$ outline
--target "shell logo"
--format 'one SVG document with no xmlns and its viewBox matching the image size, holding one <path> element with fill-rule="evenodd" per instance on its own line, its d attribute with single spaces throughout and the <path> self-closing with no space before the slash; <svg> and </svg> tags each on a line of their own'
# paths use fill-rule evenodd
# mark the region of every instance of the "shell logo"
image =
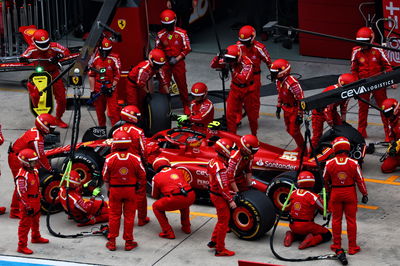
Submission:
<svg viewBox="0 0 400 266">
<path fill-rule="evenodd" d="M 362 56 L 359 60 L 360 63 L 364 63 L 365 62 L 365 58 L 363 57 Z"/>
<path fill-rule="evenodd" d="M 344 172 L 339 172 L 337 175 L 338 179 L 342 181 L 343 181 L 347 178 L 347 174 Z"/>
<path fill-rule="evenodd" d="M 32 180 L 30 184 L 33 186 L 34 184 L 35 186 L 35 180 Z"/>
<path fill-rule="evenodd" d="M 119 173 L 122 175 L 127 175 L 129 171 L 128 170 L 126 167 L 123 167 L 119 169 Z"/>
<path fill-rule="evenodd" d="M 294 210 L 299 211 L 301 208 L 301 204 L 298 202 L 296 202 L 296 204 L 295 202 L 293 206 Z"/>
<path fill-rule="evenodd" d="M 24 32 L 26 35 L 32 36 L 36 30 L 37 29 L 31 28 L 26 29 Z"/>
<path fill-rule="evenodd" d="M 111 60 L 109 58 L 108 63 L 111 63 Z"/>
<path fill-rule="evenodd" d="M 179 176 L 176 174 L 171 174 L 170 177 L 171 179 L 175 180 L 179 179 Z"/>
</svg>

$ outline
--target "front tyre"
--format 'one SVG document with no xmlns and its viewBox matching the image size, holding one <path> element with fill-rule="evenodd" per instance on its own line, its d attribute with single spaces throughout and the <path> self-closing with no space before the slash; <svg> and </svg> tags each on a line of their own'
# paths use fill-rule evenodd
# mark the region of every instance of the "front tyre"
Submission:
<svg viewBox="0 0 400 266">
<path fill-rule="evenodd" d="M 63 210 L 63 209 L 58 197 L 60 181 L 61 181 L 61 176 L 59 175 L 53 175 L 49 173 L 47 173 L 42 176 L 41 177 L 41 210 L 45 213 L 57 213 Z"/>
</svg>

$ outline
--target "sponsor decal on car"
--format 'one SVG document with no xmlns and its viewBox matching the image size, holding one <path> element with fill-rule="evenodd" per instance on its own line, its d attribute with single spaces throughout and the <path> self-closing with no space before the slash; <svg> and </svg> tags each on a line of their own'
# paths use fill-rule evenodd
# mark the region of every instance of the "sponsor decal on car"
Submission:
<svg viewBox="0 0 400 266">
<path fill-rule="evenodd" d="M 262 161 L 260 158 L 256 163 L 257 166 L 261 167 L 270 168 L 279 169 L 292 170 L 296 170 L 297 167 L 293 165 L 285 164 L 276 162 Z"/>
</svg>

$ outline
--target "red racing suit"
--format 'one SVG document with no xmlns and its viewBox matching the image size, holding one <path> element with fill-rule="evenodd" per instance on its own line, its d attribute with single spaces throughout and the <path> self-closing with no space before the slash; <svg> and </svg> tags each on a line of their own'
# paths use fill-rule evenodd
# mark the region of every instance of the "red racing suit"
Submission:
<svg viewBox="0 0 400 266">
<path fill-rule="evenodd" d="M 317 210 L 323 211 L 323 203 L 320 197 L 316 194 L 308 190 L 304 189 L 295 189 L 291 195 L 290 199 L 291 203 L 290 218 L 290 228 L 292 232 L 296 235 L 305 236 L 310 233 L 314 235 L 309 246 L 314 246 L 324 241 L 328 241 L 331 239 L 331 235 L 328 229 L 314 222 L 315 211 Z"/>
<path fill-rule="evenodd" d="M 400 154 L 398 151 L 396 155 L 397 156 L 388 156 L 383 162 L 381 166 L 381 171 L 384 173 L 390 173 L 395 171 L 398 166 L 400 166 Z M 396 142 L 400 141 L 400 114 L 399 114 L 393 119 L 388 119 L 388 123 L 390 131 L 389 140 L 390 141 L 396 141 Z"/>
<path fill-rule="evenodd" d="M 297 79 L 290 75 L 288 75 L 281 80 L 277 79 L 276 81 L 276 85 L 278 92 L 278 102 L 277 107 L 281 107 L 284 112 L 284 120 L 286 127 L 287 132 L 292 136 L 296 143 L 299 150 L 303 147 L 304 139 L 301 133 L 300 129 L 300 125 L 297 124 L 296 121 L 297 116 L 301 115 L 301 113 L 299 101 L 304 98 L 304 94 L 302 89 Z"/>
<path fill-rule="evenodd" d="M 39 160 L 39 167 L 45 168 L 50 171 L 51 169 L 50 163 L 45 155 L 44 148 L 44 137 L 38 129 L 34 127 L 27 131 L 19 138 L 12 145 L 9 150 L 8 159 L 8 163 L 14 178 L 16 177 L 21 166 L 18 157 L 18 153 L 24 149 L 28 148 L 34 150 L 38 154 Z M 14 190 L 11 206 L 10 214 L 13 215 L 13 214 L 18 215 L 19 209 L 19 204 L 18 199 L 17 192 L 18 191 Z"/>
<path fill-rule="evenodd" d="M 93 197 L 89 200 L 84 200 L 79 189 L 69 189 L 68 194 L 68 206 L 67 203 L 67 189 L 65 186 L 61 186 L 59 193 L 59 198 L 62 205 L 65 211 L 77 221 L 84 224 L 87 223 L 93 224 L 97 223 L 108 222 L 109 218 L 108 209 L 108 203 L 101 200 L 97 200 Z"/>
<path fill-rule="evenodd" d="M 322 110 L 314 109 L 312 112 L 312 144 L 314 148 L 316 148 L 321 137 L 323 132 L 323 125 L 326 120 L 329 126 L 340 125 L 346 120 L 346 116 L 348 103 L 349 100 L 345 100 L 340 102 L 328 105 L 327 107 Z M 327 89 L 331 87 L 335 89 L 339 87 L 337 84 L 328 87 Z M 337 110 L 340 105 L 340 116 Z"/>
<path fill-rule="evenodd" d="M 37 169 L 27 169 L 23 167 L 19 169 L 19 170 L 15 178 L 16 189 L 18 193 L 21 219 L 19 223 L 18 231 L 18 235 L 19 239 L 18 245 L 20 248 L 27 247 L 28 235 L 29 231 L 31 230 L 32 239 L 38 239 L 42 237 L 39 230 L 40 210 L 40 202 L 41 196 L 39 187 L 40 183 L 38 171 Z M 31 213 L 27 212 L 31 211 Z"/>
<path fill-rule="evenodd" d="M 269 70 L 272 63 L 270 55 L 265 45 L 258 41 L 254 40 L 252 46 L 248 47 L 244 45 L 238 40 L 237 44 L 240 48 L 243 55 L 248 57 L 253 62 L 254 68 L 253 74 L 254 76 L 254 85 L 256 89 L 253 93 L 257 93 L 257 101 L 253 103 L 256 105 L 254 109 L 260 110 L 260 99 L 261 77 L 261 63 L 264 62 L 267 66 Z M 239 123 L 241 119 L 241 113 L 240 115 L 240 119 L 236 122 Z M 256 99 L 256 95 L 252 98 Z"/>
<path fill-rule="evenodd" d="M 355 46 L 352 51 L 351 66 L 351 70 L 352 74 L 359 79 L 367 78 L 378 74 L 384 71 L 391 71 L 392 68 L 384 52 L 381 48 L 372 47 L 367 49 L 364 49 L 359 46 Z M 367 121 L 369 105 L 359 101 L 359 113 L 358 130 L 362 135 L 363 137 L 367 137 L 366 129 L 367 125 Z M 372 92 L 374 98 L 378 106 L 382 106 L 383 101 L 387 98 L 386 88 L 381 88 L 383 89 L 376 90 Z M 388 124 L 387 120 L 381 112 L 381 118 L 384 125 L 384 128 L 386 139 L 389 137 L 389 133 Z M 371 93 L 367 93 L 360 95 L 360 97 L 370 102 Z"/>
<path fill-rule="evenodd" d="M 1 124 L 0 126 L 0 147 L 4 142 L 4 137 L 1 130 Z M 5 207 L 0 207 L 0 215 L 5 213 L 6 209 Z M 0 177 L 1 175 L 1 170 L 0 172 Z"/>
<path fill-rule="evenodd" d="M 146 173 L 139 157 L 128 152 L 124 151 L 118 151 L 107 155 L 102 172 L 103 176 L 104 182 L 109 184 L 109 204 L 110 208 L 109 221 L 109 233 L 108 238 L 111 239 L 118 237 L 121 217 L 122 213 L 124 214 L 124 230 L 123 239 L 129 241 L 134 239 L 133 234 L 135 212 L 136 212 L 136 189 L 139 185 L 139 190 L 146 190 Z"/>
<path fill-rule="evenodd" d="M 114 53 L 110 53 L 106 58 L 101 57 L 99 53 L 97 53 L 90 65 L 89 77 L 94 78 L 95 82 L 93 90 L 95 94 L 101 92 L 102 85 L 108 87 L 106 88 L 111 88 L 115 82 L 118 82 L 120 78 L 120 74 L 121 64 L 120 59 L 118 55 Z M 106 119 L 105 112 L 107 109 L 107 115 L 111 121 L 112 126 L 113 125 L 120 120 L 120 116 L 117 101 L 117 93 L 114 91 L 111 96 L 101 94 L 94 102 L 95 107 L 99 126 L 102 127 L 106 126 Z M 106 71 L 102 73 L 98 73 L 102 71 Z M 96 69 L 97 71 L 93 70 Z"/>
<path fill-rule="evenodd" d="M 258 122 L 259 108 L 255 103 L 260 100 L 256 93 L 253 93 L 256 89 L 254 85 L 253 75 L 254 69 L 253 63 L 247 56 L 242 56 L 237 63 L 232 64 L 232 79 L 230 87 L 231 89 L 227 101 L 227 125 L 228 131 L 236 134 L 237 128 L 237 118 L 242 111 L 243 106 L 248 116 L 251 131 L 253 135 L 257 136 Z M 226 67 L 222 59 L 217 56 L 211 62 L 211 68 L 218 68 L 222 69 Z"/>
<path fill-rule="evenodd" d="M 160 93 L 168 93 L 168 91 L 163 91 L 163 87 L 170 85 L 166 81 L 166 76 L 164 68 L 156 69 L 152 66 L 149 60 L 146 60 L 141 62 L 133 68 L 131 70 L 128 75 L 128 80 L 126 90 L 127 97 L 126 99 L 128 105 L 134 105 L 138 107 L 142 113 L 145 109 L 144 103 L 145 104 L 146 89 L 147 83 L 155 74 L 160 84 Z"/>
<path fill-rule="evenodd" d="M 191 52 L 190 42 L 186 31 L 176 26 L 174 32 L 169 32 L 165 29 L 163 29 L 157 33 L 155 47 L 164 51 L 166 55 L 168 60 L 164 67 L 166 76 L 166 83 L 169 85 L 173 76 L 179 90 L 180 98 L 184 107 L 186 106 L 189 107 L 188 91 L 186 79 L 186 70 L 184 58 Z M 180 56 L 183 58 L 174 65 L 169 64 L 169 58 Z"/>
<path fill-rule="evenodd" d="M 231 184 L 229 183 L 228 176 L 227 162 L 219 156 L 217 156 L 209 161 L 208 165 L 207 170 L 209 176 L 210 188 L 210 196 L 211 200 L 216 208 L 217 216 L 218 220 L 212 234 L 211 241 L 216 242 L 216 251 L 221 251 L 225 249 L 225 241 L 226 233 L 228 229 L 230 217 L 230 208 L 229 203 L 233 201 L 233 197 L 230 193 L 230 188 Z"/>
<path fill-rule="evenodd" d="M 169 223 L 165 213 L 167 211 L 179 210 L 181 215 L 181 222 L 182 228 L 190 229 L 190 222 L 189 215 L 190 211 L 189 207 L 195 202 L 195 194 L 190 185 L 188 184 L 183 175 L 182 170 L 170 168 L 164 168 L 152 178 L 152 197 L 157 199 L 152 205 L 154 213 L 158 221 L 163 232 L 168 232 L 173 230 Z M 187 191 L 183 193 L 181 190 Z"/>
<path fill-rule="evenodd" d="M 127 132 L 131 138 L 132 142 L 128 151 L 133 154 L 140 156 L 142 164 L 147 164 L 147 157 L 145 148 L 146 146 L 146 138 L 142 129 L 133 124 L 129 123 L 125 123 L 125 124 L 117 129 L 115 130 L 123 131 Z M 143 221 L 147 218 L 147 203 L 146 190 L 141 190 L 136 192 L 136 203 L 138 214 L 138 220 Z"/>
<path fill-rule="evenodd" d="M 343 212 L 346 215 L 349 249 L 357 248 L 356 236 L 357 232 L 356 216 L 357 208 L 357 194 L 355 186 L 356 183 L 362 195 L 367 195 L 367 189 L 360 168 L 357 161 L 350 158 L 345 154 L 341 153 L 327 162 L 324 170 L 323 175 L 328 192 L 331 191 L 330 194 L 329 208 L 332 213 L 332 222 L 333 244 L 334 249 L 341 249 L 341 243 L 342 221 Z"/>
<path fill-rule="evenodd" d="M 35 45 L 30 45 L 21 56 L 30 59 L 51 59 L 59 55 L 62 57 L 70 56 L 70 51 L 66 48 L 58 43 L 52 41 L 48 50 L 44 51 L 39 50 Z M 65 111 L 66 109 L 66 89 L 61 78 L 58 81 L 53 84 L 53 93 L 56 100 L 57 105 L 56 112 L 56 118 L 60 119 Z M 52 76 L 52 79 L 55 79 L 60 73 L 60 69 L 57 63 L 53 63 L 49 61 L 35 61 L 35 66 L 40 66 Z M 27 87 L 32 100 L 33 105 L 36 106 L 38 105 L 40 96 L 38 90 L 32 82 L 28 82 Z"/>
<path fill-rule="evenodd" d="M 249 181 L 247 175 L 252 173 L 252 164 L 254 159 L 254 155 L 250 155 L 246 156 L 243 155 L 240 150 L 235 150 L 231 155 L 228 165 L 228 176 L 231 183 L 235 182 L 239 192 L 250 190 L 249 189 Z"/>
<path fill-rule="evenodd" d="M 191 111 L 191 115 L 189 117 L 190 122 L 192 122 L 192 129 L 196 131 L 205 132 L 207 132 L 208 124 L 214 120 L 214 107 L 212 102 L 208 99 L 205 99 L 201 101 L 197 101 L 193 100 L 190 107 Z"/>
</svg>

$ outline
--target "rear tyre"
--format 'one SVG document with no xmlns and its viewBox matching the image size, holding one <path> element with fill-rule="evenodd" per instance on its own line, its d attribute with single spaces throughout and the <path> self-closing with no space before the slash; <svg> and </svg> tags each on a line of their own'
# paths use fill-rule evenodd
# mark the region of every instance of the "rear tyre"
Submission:
<svg viewBox="0 0 400 266">
<path fill-rule="evenodd" d="M 146 108 L 144 120 L 144 129 L 146 136 L 151 136 L 157 133 L 166 129 L 171 129 L 171 121 L 170 114 L 171 110 L 169 96 L 165 94 L 155 93 L 151 95 L 151 100 L 147 103 Z"/>
<path fill-rule="evenodd" d="M 42 196 L 41 203 L 41 208 L 42 212 L 46 213 L 50 212 L 51 213 L 57 213 L 63 210 L 62 206 L 59 200 L 58 194 L 59 190 L 59 185 L 61 180 L 61 176 L 57 175 L 53 176 L 52 174 L 48 173 L 47 173 L 42 176 L 41 177 L 41 192 Z"/>
<path fill-rule="evenodd" d="M 271 229 L 274 224 L 276 217 L 275 209 L 270 199 L 263 193 L 257 190 L 250 190 L 242 193 L 243 198 L 236 202 L 237 206 L 232 212 L 231 215 L 230 227 L 233 233 L 240 238 L 246 240 L 254 240 L 259 238 Z"/>
</svg>

